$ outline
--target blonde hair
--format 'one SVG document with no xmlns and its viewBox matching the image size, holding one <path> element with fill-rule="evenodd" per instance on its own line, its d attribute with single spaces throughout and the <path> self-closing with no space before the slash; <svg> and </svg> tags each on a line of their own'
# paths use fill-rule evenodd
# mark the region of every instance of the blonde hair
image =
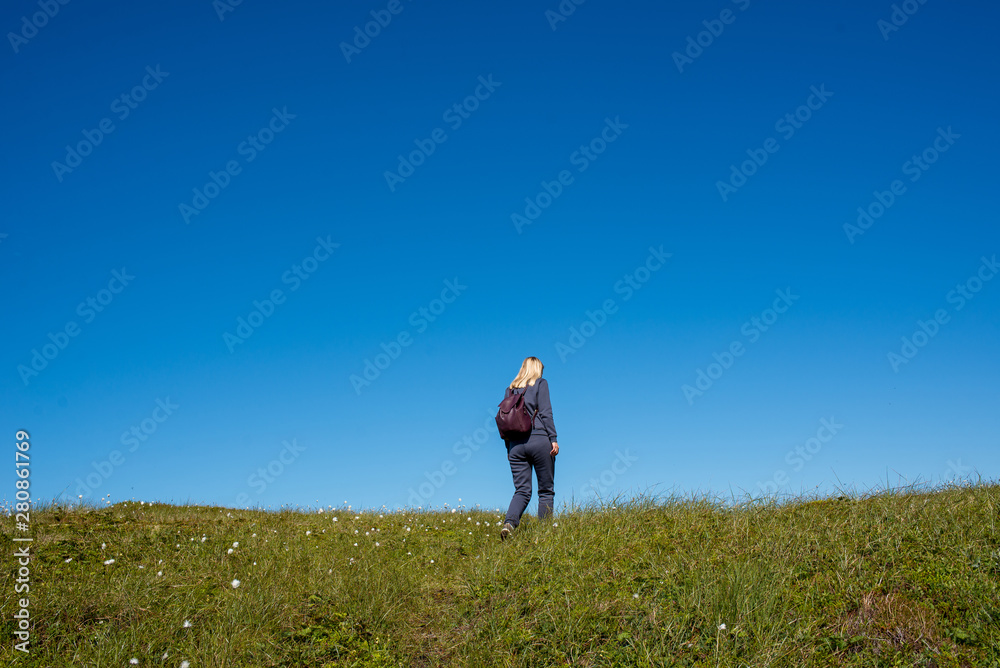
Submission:
<svg viewBox="0 0 1000 668">
<path fill-rule="evenodd" d="M 524 359 L 520 371 L 510 384 L 510 389 L 521 388 L 534 385 L 537 379 L 542 377 L 544 366 L 537 357 L 530 356 Z"/>
</svg>

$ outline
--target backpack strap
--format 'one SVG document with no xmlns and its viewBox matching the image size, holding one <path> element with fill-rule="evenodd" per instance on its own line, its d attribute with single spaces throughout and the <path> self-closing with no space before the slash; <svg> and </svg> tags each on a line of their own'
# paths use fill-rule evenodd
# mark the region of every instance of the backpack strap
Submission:
<svg viewBox="0 0 1000 668">
<path fill-rule="evenodd" d="M 539 408 L 536 408 L 534 413 L 531 418 L 532 422 L 532 428 L 534 428 L 534 422 L 539 412 Z M 525 386 L 522 393 L 520 393 L 522 396 L 526 394 L 527 386 Z M 513 394 L 515 394 L 513 390 L 508 387 L 508 390 Z"/>
</svg>

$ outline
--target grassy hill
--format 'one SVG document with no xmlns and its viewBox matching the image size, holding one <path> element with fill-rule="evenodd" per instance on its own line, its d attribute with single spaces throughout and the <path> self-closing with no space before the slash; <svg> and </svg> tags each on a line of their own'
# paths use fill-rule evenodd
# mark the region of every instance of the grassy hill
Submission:
<svg viewBox="0 0 1000 668">
<path fill-rule="evenodd" d="M 344 508 L 269 512 L 128 502 L 101 509 L 52 506 L 32 512 L 31 654 L 13 650 L 17 599 L 12 576 L 2 589 L 4 637 L 0 665 L 47 666 L 168 666 L 376 666 L 1000 666 L 1000 486 L 991 483 L 926 491 L 896 490 L 849 498 L 750 502 L 736 506 L 698 499 L 620 501 L 560 514 L 550 523 L 526 519 L 508 542 L 499 541 L 500 513 L 462 507 L 430 512 L 351 512 Z M 9 575 L 16 569 L 13 518 L 7 518 L 0 533 Z"/>
</svg>

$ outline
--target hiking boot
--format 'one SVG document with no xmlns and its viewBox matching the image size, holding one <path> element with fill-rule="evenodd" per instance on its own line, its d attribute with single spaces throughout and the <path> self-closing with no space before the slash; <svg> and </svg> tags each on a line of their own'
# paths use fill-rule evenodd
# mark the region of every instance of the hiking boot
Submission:
<svg viewBox="0 0 1000 668">
<path fill-rule="evenodd" d="M 506 539 L 514 530 L 514 526 L 509 522 L 505 522 L 501 530 L 500 535 L 502 541 Z"/>
</svg>

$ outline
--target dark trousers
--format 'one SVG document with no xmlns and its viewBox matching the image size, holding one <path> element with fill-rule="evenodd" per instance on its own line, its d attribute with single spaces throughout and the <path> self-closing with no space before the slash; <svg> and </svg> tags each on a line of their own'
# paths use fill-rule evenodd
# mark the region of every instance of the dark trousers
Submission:
<svg viewBox="0 0 1000 668">
<path fill-rule="evenodd" d="M 507 443 L 508 457 L 512 473 L 515 490 L 506 515 L 505 521 L 516 527 L 530 500 L 532 493 L 532 468 L 538 480 L 539 519 L 552 515 L 554 494 L 554 465 L 556 457 L 551 454 L 552 446 L 546 434 L 533 434 L 526 442 Z"/>
</svg>

